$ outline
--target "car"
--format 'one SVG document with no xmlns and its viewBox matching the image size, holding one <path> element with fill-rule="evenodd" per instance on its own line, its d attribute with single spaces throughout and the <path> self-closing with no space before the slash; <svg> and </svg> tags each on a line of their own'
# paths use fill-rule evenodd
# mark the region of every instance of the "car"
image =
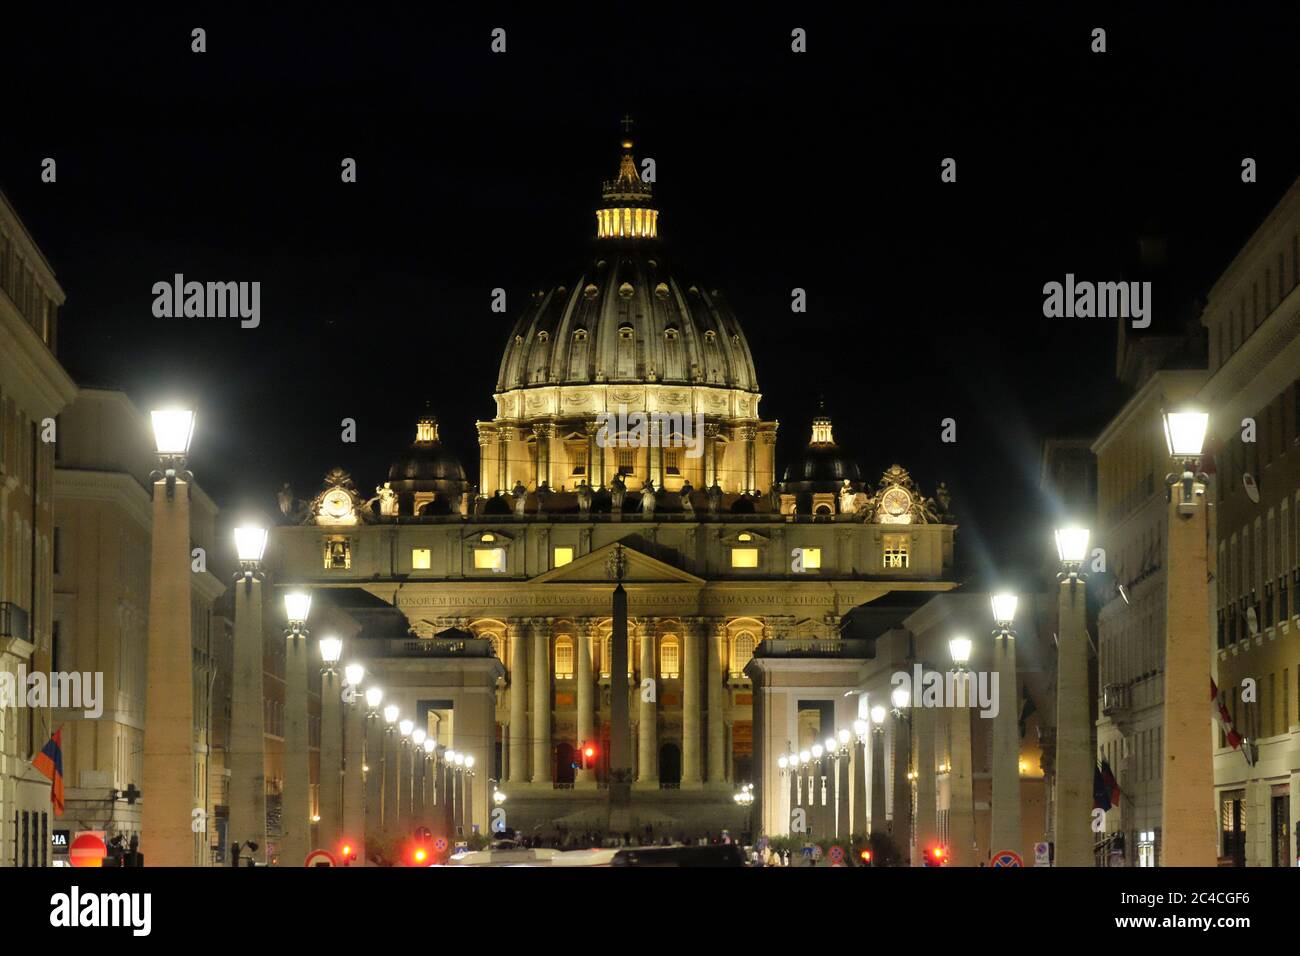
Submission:
<svg viewBox="0 0 1300 956">
<path fill-rule="evenodd" d="M 643 867 L 743 867 L 748 866 L 743 848 L 736 844 L 720 844 L 718 845 L 654 847 L 628 847 L 617 850 L 610 862 L 610 866 Z"/>
</svg>

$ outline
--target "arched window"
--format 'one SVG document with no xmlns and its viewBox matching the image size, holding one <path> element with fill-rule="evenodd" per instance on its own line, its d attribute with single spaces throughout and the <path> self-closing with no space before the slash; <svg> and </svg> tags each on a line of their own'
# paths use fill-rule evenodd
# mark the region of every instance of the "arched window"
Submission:
<svg viewBox="0 0 1300 956">
<path fill-rule="evenodd" d="M 563 679 L 572 679 L 574 672 L 574 647 L 572 638 L 566 635 L 557 638 L 555 646 L 555 677 Z"/>
<path fill-rule="evenodd" d="M 741 631 L 734 637 L 732 645 L 731 665 L 730 669 L 732 676 L 743 676 L 744 669 L 752 657 L 756 642 L 752 634 L 747 631 Z"/>
<path fill-rule="evenodd" d="M 601 642 L 600 669 L 600 677 L 609 678 L 612 671 L 612 635 L 606 635 Z M 633 668 L 636 657 L 633 652 L 634 640 L 630 635 L 628 639 L 629 644 L 628 663 L 627 672 L 630 677 L 633 673 Z"/>
<path fill-rule="evenodd" d="M 677 679 L 679 675 L 680 647 L 677 636 L 667 635 L 661 640 L 660 655 L 660 677 L 667 679 Z"/>
</svg>

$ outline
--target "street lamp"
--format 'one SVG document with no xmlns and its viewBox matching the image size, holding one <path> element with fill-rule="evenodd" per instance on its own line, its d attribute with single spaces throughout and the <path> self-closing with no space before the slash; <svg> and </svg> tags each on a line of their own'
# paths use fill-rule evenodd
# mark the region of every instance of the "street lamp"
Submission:
<svg viewBox="0 0 1300 956">
<path fill-rule="evenodd" d="M 892 714 L 896 718 L 906 719 L 905 713 L 910 706 L 912 695 L 908 689 L 900 686 L 895 688 L 891 693 Z"/>
<path fill-rule="evenodd" d="M 881 705 L 874 705 L 870 711 L 870 716 L 873 727 L 873 731 L 878 734 L 883 734 L 884 730 L 884 724 L 887 712 L 886 708 Z"/>
<path fill-rule="evenodd" d="M 1162 866 L 1215 866 L 1218 840 L 1213 813 L 1206 809 L 1207 794 L 1213 794 L 1213 756 L 1210 736 L 1204 732 L 1203 710 L 1207 686 L 1211 683 L 1210 665 L 1212 650 L 1207 607 L 1211 606 L 1208 542 L 1208 508 L 1197 505 L 1205 495 L 1209 479 L 1199 468 L 1208 426 L 1208 413 L 1195 409 L 1184 409 L 1162 415 L 1167 446 L 1176 470 L 1167 477 L 1169 508 L 1165 569 L 1166 631 L 1165 635 L 1163 721 L 1165 735 L 1162 759 Z M 1180 484 L 1180 493 L 1175 496 L 1174 486 Z"/>
<path fill-rule="evenodd" d="M 291 591 L 284 594 L 284 605 L 289 629 L 292 636 L 298 636 L 306 634 L 306 621 L 308 620 L 312 599 L 309 592 Z M 237 548 L 239 547 L 237 538 Z"/>
<path fill-rule="evenodd" d="M 400 707 L 396 704 L 389 704 L 384 708 L 383 715 L 386 723 L 390 732 L 394 730 L 400 714 Z"/>
<path fill-rule="evenodd" d="M 311 851 L 310 816 L 310 788 L 308 686 L 306 642 L 309 632 L 307 624 L 312 601 L 309 592 L 293 590 L 283 593 L 286 620 L 284 741 L 283 828 L 281 850 L 285 859 L 296 860 L 304 857 Z M 328 832 L 328 843 L 332 846 L 337 819 L 333 806 L 337 801 L 338 762 L 342 759 L 334 747 L 332 757 L 335 763 L 330 786 L 323 786 L 332 756 L 325 751 L 337 738 L 338 714 L 335 708 L 331 721 L 327 702 L 322 702 L 322 777 L 322 809 L 329 818 L 324 830 Z M 235 530 L 237 551 L 247 580 L 248 568 L 257 567 L 265 550 L 268 532 L 262 527 L 242 527 Z M 331 667 L 325 677 L 326 681 L 335 673 Z"/>
<path fill-rule="evenodd" d="M 414 728 L 414 721 L 410 719 L 402 719 L 398 725 L 401 736 L 404 738 L 410 737 Z"/>
<path fill-rule="evenodd" d="M 382 702 L 384 694 L 383 690 L 375 685 L 366 689 L 364 694 L 365 700 L 368 710 L 368 716 L 377 717 L 379 714 L 379 706 Z"/>
<path fill-rule="evenodd" d="M 344 786 L 344 745 L 345 731 L 342 704 L 338 688 L 338 665 L 342 654 L 343 642 L 338 636 L 328 635 L 318 641 L 322 665 L 320 669 L 320 724 L 319 805 L 318 846 L 335 847 L 343 826 Z M 286 609 L 291 604 L 286 595 Z"/>
<path fill-rule="evenodd" d="M 267 543 L 268 533 L 267 529 L 255 526 L 239 526 L 234 531 L 236 552 L 241 570 L 235 575 L 235 581 L 244 580 L 246 587 L 251 587 L 251 582 L 255 579 L 262 580 L 261 565 Z"/>
<path fill-rule="evenodd" d="M 955 668 L 959 673 L 964 672 L 970 660 L 972 649 L 972 641 L 961 634 L 950 639 L 949 644 L 949 650 Z"/>
<path fill-rule="evenodd" d="M 993 669 L 999 678 L 997 687 L 998 705 L 992 730 L 993 743 L 991 785 L 990 849 L 997 851 L 1019 845 L 1021 836 L 1018 714 L 1016 708 L 1018 684 L 1014 624 L 1018 603 L 1017 594 L 1007 591 L 991 594 L 990 605 L 995 627 L 993 634 Z"/>
<path fill-rule="evenodd" d="M 363 707 L 364 698 L 359 688 L 367 673 L 363 664 L 353 662 L 343 668 L 344 688 L 338 699 L 344 705 L 341 721 L 343 744 L 343 782 L 339 837 L 345 845 L 342 849 L 345 867 L 353 860 L 365 860 L 366 806 L 366 768 L 365 754 L 370 712 L 369 706 Z"/>
<path fill-rule="evenodd" d="M 1010 631 L 1013 623 L 1018 605 L 1018 598 L 1016 594 L 1008 592 L 1000 592 L 992 595 L 990 600 L 993 617 L 999 631 L 1004 633 Z"/>
<path fill-rule="evenodd" d="M 151 572 L 149 576 L 143 752 L 143 792 L 148 796 L 142 809 L 141 832 L 152 866 L 194 866 L 207 847 L 206 827 L 194 833 L 194 821 L 205 818 L 206 806 L 196 805 L 194 779 L 194 699 L 192 683 L 193 663 L 191 640 L 192 619 L 191 526 L 188 493 L 176 495 L 177 480 L 189 484 L 194 478 L 184 467 L 194 427 L 194 411 L 185 410 L 152 411 L 151 417 L 159 468 L 152 473 Z"/>
<path fill-rule="evenodd" d="M 1081 568 L 1088 549 L 1089 531 L 1075 525 L 1056 530 L 1056 542 L 1062 570 L 1058 575 L 1057 696 L 1057 758 L 1055 768 L 1056 840 L 1055 863 L 1059 866 L 1093 866 L 1093 837 L 1090 824 L 1093 800 L 1092 783 L 1095 766 L 1089 702 L 1088 647 L 1085 588 L 1077 586 L 1082 579 Z"/>
</svg>

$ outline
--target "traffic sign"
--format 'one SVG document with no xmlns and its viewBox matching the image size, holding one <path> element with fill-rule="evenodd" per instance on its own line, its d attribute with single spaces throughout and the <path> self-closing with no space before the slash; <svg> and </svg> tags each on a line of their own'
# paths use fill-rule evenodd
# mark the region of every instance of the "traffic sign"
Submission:
<svg viewBox="0 0 1300 956">
<path fill-rule="evenodd" d="M 821 845 L 813 846 L 812 856 L 814 860 L 820 860 L 823 855 L 823 851 Z"/>
<path fill-rule="evenodd" d="M 992 856 L 991 866 L 1000 868 L 1013 867 L 1023 867 L 1023 861 L 1020 855 L 1014 851 L 1008 850 L 995 852 Z"/>
<path fill-rule="evenodd" d="M 69 849 L 69 861 L 73 867 L 102 867 L 104 859 L 107 855 L 107 846 L 101 833 L 87 831 L 78 834 L 72 842 Z"/>
<path fill-rule="evenodd" d="M 833 866 L 842 866 L 845 855 L 844 849 L 838 845 L 833 845 L 829 851 L 829 860 Z"/>
<path fill-rule="evenodd" d="M 441 853 L 446 851 L 448 847 L 448 840 L 444 837 L 440 836 L 434 839 L 433 844 L 434 849 L 438 852 Z"/>
<path fill-rule="evenodd" d="M 1046 842 L 1038 842 L 1034 844 L 1035 862 L 1035 867 L 1045 867 L 1050 865 L 1050 857 L 1049 844 Z"/>
<path fill-rule="evenodd" d="M 804 845 L 802 848 L 802 857 L 810 859 L 813 857 L 813 849 L 814 849 L 812 845 Z"/>
<path fill-rule="evenodd" d="M 338 866 L 333 854 L 323 849 L 317 849 L 310 852 L 305 859 L 305 867 L 312 867 L 321 866 L 330 867 Z"/>
</svg>

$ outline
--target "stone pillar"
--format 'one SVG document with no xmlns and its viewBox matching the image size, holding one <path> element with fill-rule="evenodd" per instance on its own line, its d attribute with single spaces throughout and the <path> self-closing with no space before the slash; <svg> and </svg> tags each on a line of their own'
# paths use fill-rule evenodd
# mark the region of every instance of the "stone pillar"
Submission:
<svg viewBox="0 0 1300 956">
<path fill-rule="evenodd" d="M 310 775 L 307 685 L 307 642 L 306 637 L 289 635 L 286 639 L 285 664 L 284 779 L 282 799 L 282 839 L 280 847 L 280 866 L 302 866 L 311 848 Z"/>
<path fill-rule="evenodd" d="M 1216 866 L 1218 833 L 1213 782 L 1212 738 L 1205 712 L 1209 694 L 1211 645 L 1208 614 L 1209 600 L 1207 540 L 1208 502 L 1204 484 L 1194 483 L 1195 509 L 1190 515 L 1179 514 L 1182 486 L 1175 486 L 1169 507 L 1166 575 L 1166 618 L 1163 723 L 1164 733 L 1162 795 L 1162 866 Z M 1300 816 L 1300 810 L 1292 803 L 1292 824 Z M 1294 865 L 1294 855 L 1286 864 Z"/>
<path fill-rule="evenodd" d="M 399 745 L 399 812 L 398 835 L 404 839 L 411 835 L 413 819 L 413 775 L 414 765 L 413 744 L 409 735 L 401 738 Z"/>
<path fill-rule="evenodd" d="M 711 786 L 720 788 L 725 786 L 725 749 L 724 676 L 723 671 L 726 652 L 727 627 L 725 619 L 716 619 L 713 623 L 713 630 L 707 650 L 707 684 L 708 782 Z"/>
<path fill-rule="evenodd" d="M 971 712 L 966 700 L 962 699 L 947 712 L 950 727 L 951 767 L 949 776 L 950 796 L 948 823 L 950 850 L 949 866 L 976 866 L 980 858 L 975 846 L 971 730 Z"/>
<path fill-rule="evenodd" d="M 549 649 L 550 632 L 552 619 L 548 618 L 533 619 L 533 645 L 532 649 L 533 671 L 533 711 L 532 720 L 533 764 L 532 783 L 550 785 L 553 780 L 551 748 L 551 681 L 552 673 Z"/>
<path fill-rule="evenodd" d="M 1092 789 L 1094 766 L 1089 699 L 1088 663 L 1088 639 L 1086 629 L 1086 591 L 1082 581 L 1065 577 L 1059 589 L 1055 822 L 1055 866 L 1090 867 L 1094 864 L 1093 834 L 1091 829 Z M 1191 601 L 1180 595 L 1168 611 L 1172 614 L 1178 602 Z M 1205 693 L 1197 706 L 1203 705 L 1209 693 L 1207 680 Z M 1167 836 L 1163 841 L 1167 854 L 1169 845 Z M 1174 687 L 1166 677 L 1166 688 Z M 1196 725 L 1204 730 L 1204 720 Z M 1209 800 L 1212 789 L 1203 799 Z"/>
<path fill-rule="evenodd" d="M 536 440 L 537 456 L 537 465 L 536 484 L 540 485 L 544 480 L 554 491 L 555 486 L 551 481 L 551 470 L 552 458 L 551 437 L 554 433 L 554 425 L 544 423 L 534 425 L 532 429 Z"/>
<path fill-rule="evenodd" d="M 242 858 L 266 862 L 267 830 L 264 743 L 263 636 L 262 583 L 256 579 L 235 583 L 235 634 L 234 638 L 229 762 L 231 770 L 228 842 L 242 844 L 250 840 L 259 844 L 256 851 L 243 850 Z M 188 675 L 183 682 L 185 687 L 191 686 Z M 179 685 L 169 689 L 181 693 Z M 192 665 L 187 638 L 186 649 Z"/>
<path fill-rule="evenodd" d="M 870 832 L 888 835 L 888 826 L 886 816 L 886 784 L 885 767 L 886 741 L 884 733 L 873 726 L 871 731 Z"/>
<path fill-rule="evenodd" d="M 990 853 L 1011 850 L 1024 855 L 1027 849 L 1022 845 L 1020 805 L 1021 801 L 1019 764 L 1018 687 L 1015 637 L 1011 632 L 994 635 L 993 670 L 998 676 L 998 711 L 993 724 L 992 773 Z"/>
<path fill-rule="evenodd" d="M 507 494 L 512 486 L 509 480 L 510 441 L 513 429 L 504 427 L 498 435 L 497 466 L 497 489 L 501 491 L 503 495 Z"/>
<path fill-rule="evenodd" d="M 411 820 L 412 828 L 425 825 L 426 805 L 426 796 L 425 792 L 426 782 L 426 756 L 422 746 L 417 747 L 412 742 L 412 764 L 413 762 Z"/>
<path fill-rule="evenodd" d="M 177 478 L 172 498 L 167 496 L 165 479 L 153 484 L 151 559 L 149 590 L 146 696 L 141 818 L 141 848 L 151 866 L 192 866 L 203 861 L 195 859 L 196 839 L 193 829 L 194 809 L 201 806 L 194 792 L 194 723 L 189 484 Z M 256 612 L 257 622 L 245 621 L 245 640 L 260 643 L 260 590 L 255 608 L 243 603 L 244 617 Z M 261 663 L 258 657 L 256 759 L 261 760 Z M 248 806 L 240 825 L 250 829 L 256 811 Z M 255 782 L 246 780 L 240 790 L 241 802 L 249 792 Z M 265 846 L 265 822 L 259 836 L 248 836 Z M 231 800 L 233 813 L 236 791 L 232 773 Z M 250 757 L 241 764 L 245 771 L 251 771 Z"/>
<path fill-rule="evenodd" d="M 383 798 L 385 727 L 382 715 L 378 713 L 370 714 L 365 716 L 365 797 L 364 836 L 367 841 L 381 838 L 383 834 Z M 368 858 L 363 854 L 359 854 L 359 861 L 368 866 Z M 363 705 L 358 701 L 358 709 Z"/>
<path fill-rule="evenodd" d="M 345 754 L 343 774 L 343 794 L 341 839 L 353 848 L 361 866 L 365 863 L 366 803 L 365 787 L 366 777 L 363 771 L 367 723 L 363 696 L 358 696 L 354 701 L 344 707 L 345 737 Z"/>
<path fill-rule="evenodd" d="M 655 640 L 656 620 L 652 618 L 640 627 L 640 656 L 638 698 L 638 786 L 647 789 L 658 789 L 657 699 L 658 689 L 655 662 Z M 652 681 L 647 689 L 646 680 Z"/>
<path fill-rule="evenodd" d="M 833 797 L 835 802 L 835 833 L 838 838 L 848 838 L 851 834 L 849 809 L 850 803 L 850 759 L 847 754 L 834 760 L 835 774 Z"/>
<path fill-rule="evenodd" d="M 869 817 L 869 801 L 867 795 L 867 748 L 865 742 L 855 740 L 852 746 L 851 777 L 851 817 L 850 821 L 851 831 L 854 835 L 868 836 L 870 832 Z"/>
<path fill-rule="evenodd" d="M 681 649 L 681 669 L 683 692 L 683 730 L 681 787 L 686 790 L 702 787 L 701 759 L 701 680 L 700 667 L 702 618 L 684 618 L 682 622 Z"/>
<path fill-rule="evenodd" d="M 893 751 L 892 792 L 893 811 L 890 831 L 901 860 L 909 860 L 910 854 L 912 815 L 912 785 L 908 777 L 911 746 L 911 714 L 904 711 L 904 716 L 893 718 L 891 727 Z"/>
<path fill-rule="evenodd" d="M 744 482 L 742 491 L 753 492 L 755 488 L 756 471 L 755 466 L 755 448 L 756 428 L 750 424 L 739 428 L 739 437 L 743 443 L 744 461 Z"/>
<path fill-rule="evenodd" d="M 928 707 L 917 707 L 912 709 L 912 719 L 914 723 L 916 748 L 916 818 L 914 822 L 915 834 L 912 865 L 921 865 L 923 859 L 939 842 L 937 807 L 935 746 L 936 742 L 936 710 Z"/>
<path fill-rule="evenodd" d="M 587 439 L 586 445 L 587 450 L 586 481 L 593 491 L 603 484 L 603 468 L 597 468 L 597 446 L 596 437 L 600 427 L 596 422 L 586 422 L 584 428 Z"/>
<path fill-rule="evenodd" d="M 527 710 L 528 706 L 527 681 L 527 640 L 523 620 L 512 617 L 507 626 L 507 636 L 510 646 L 510 720 L 508 736 L 508 757 L 509 783 L 519 786 L 528 782 L 528 757 L 527 753 L 529 734 Z"/>
<path fill-rule="evenodd" d="M 344 732 L 339 674 L 335 668 L 329 666 L 321 676 L 320 764 L 319 783 L 319 816 L 317 844 L 332 853 L 337 853 L 342 824 L 343 788 L 342 769 L 342 751 L 344 743 Z"/>
<path fill-rule="evenodd" d="M 398 730 L 395 724 L 385 724 L 383 739 L 383 821 L 382 828 L 385 836 L 394 837 L 398 833 L 399 802 Z"/>
<path fill-rule="evenodd" d="M 599 635 L 597 622 L 590 620 L 578 622 L 575 640 L 577 659 L 576 663 L 577 745 L 580 753 L 585 744 L 595 740 L 594 705 L 594 683 L 592 663 L 593 645 L 598 646 Z M 575 776 L 575 788 L 594 789 L 597 782 L 595 770 L 590 769 L 579 769 Z M 579 763 L 584 762 L 580 754 Z"/>
<path fill-rule="evenodd" d="M 719 423 L 705 423 L 704 452 L 704 490 L 712 486 L 717 477 L 716 440 L 720 430 Z"/>
</svg>

